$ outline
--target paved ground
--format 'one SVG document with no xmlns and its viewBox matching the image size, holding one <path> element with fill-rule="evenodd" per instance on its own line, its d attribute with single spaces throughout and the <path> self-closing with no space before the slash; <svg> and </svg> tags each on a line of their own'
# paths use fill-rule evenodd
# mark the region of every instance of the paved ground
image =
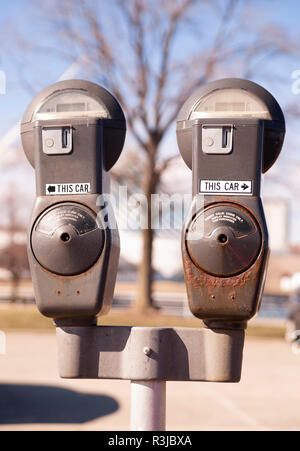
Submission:
<svg viewBox="0 0 300 451">
<path fill-rule="evenodd" d="M 0 430 L 108 430 L 129 430 L 129 382 L 125 381 L 108 380 L 92 381 L 61 380 L 56 375 L 56 343 L 54 334 L 44 333 L 11 333 L 7 334 L 7 355 L 0 355 Z M 245 349 L 242 383 L 236 384 L 225 384 L 168 382 L 167 387 L 167 429 L 175 431 L 184 430 L 300 430 L 300 355 L 294 355 L 289 345 L 281 340 L 247 338 Z"/>
</svg>

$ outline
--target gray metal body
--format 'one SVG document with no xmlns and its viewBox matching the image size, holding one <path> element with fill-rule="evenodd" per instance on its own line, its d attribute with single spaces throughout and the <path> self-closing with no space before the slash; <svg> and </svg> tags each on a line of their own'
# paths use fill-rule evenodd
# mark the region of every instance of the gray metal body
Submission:
<svg viewBox="0 0 300 451">
<path fill-rule="evenodd" d="M 65 196 L 42 196 L 37 198 L 32 214 L 32 218 L 28 238 L 28 255 L 34 288 L 37 306 L 43 315 L 54 318 L 57 325 L 61 324 L 68 325 L 76 324 L 87 325 L 95 322 L 96 315 L 108 313 L 112 303 L 120 252 L 119 235 L 117 229 L 104 228 L 104 245 L 100 256 L 94 265 L 86 271 L 74 276 L 68 276 L 56 274 L 45 269 L 36 259 L 32 251 L 31 238 L 32 231 L 36 220 L 44 211 L 56 204 L 63 205 L 66 201 Z M 97 214 L 101 210 L 96 205 L 98 195 L 85 195 L 83 200 L 81 196 L 73 196 L 67 200 L 86 206 Z M 77 256 L 80 261 L 81 255 Z"/>
<path fill-rule="evenodd" d="M 57 328 L 59 375 L 64 378 L 92 378 L 137 380 L 192 381 L 239 382 L 241 375 L 241 365 L 244 341 L 244 330 L 217 330 L 202 328 L 178 328 L 107 326 L 91 326 L 89 327 L 69 327 Z"/>
<path fill-rule="evenodd" d="M 28 239 L 28 254 L 37 305 L 43 315 L 54 318 L 56 325 L 87 325 L 94 324 L 97 315 L 107 313 L 112 303 L 114 287 L 117 273 L 120 248 L 118 232 L 112 209 L 104 203 L 109 201 L 98 197 L 109 193 L 109 171 L 120 155 L 125 138 L 126 126 L 124 115 L 120 106 L 114 97 L 102 87 L 82 80 L 70 80 L 57 83 L 47 88 L 34 98 L 24 114 L 21 127 L 21 133 L 24 150 L 29 161 L 35 167 L 37 198 L 33 209 Z"/>
<path fill-rule="evenodd" d="M 194 315 L 206 321 L 220 322 L 219 327 L 224 327 L 223 321 L 227 321 L 227 327 L 236 327 L 240 321 L 240 327 L 246 327 L 243 323 L 253 317 L 259 309 L 266 273 L 269 250 L 267 228 L 260 193 L 264 128 L 263 121 L 254 119 L 240 120 L 232 119 L 234 147 L 233 153 L 222 155 L 218 154 L 212 155 L 204 154 L 201 150 L 203 124 L 223 124 L 222 120 L 203 119 L 195 121 L 192 128 L 193 138 L 193 187 L 194 203 L 199 195 L 203 196 L 203 207 L 204 211 L 209 208 L 212 212 L 222 205 L 225 212 L 235 210 L 239 212 L 241 217 L 245 210 L 257 225 L 257 235 L 260 235 L 260 240 L 250 240 L 255 235 L 251 231 L 242 238 L 237 236 L 236 242 L 246 241 L 244 251 L 234 246 L 234 250 L 226 256 L 226 250 L 234 245 L 230 241 L 223 246 L 213 236 L 213 240 L 206 240 L 200 237 L 202 244 L 202 260 L 212 259 L 214 265 L 218 266 L 222 262 L 223 272 L 217 276 L 211 274 L 195 265 L 188 250 L 188 238 L 187 234 L 195 214 L 192 207 L 192 217 L 187 217 L 184 226 L 182 240 L 182 247 L 183 263 L 190 308 Z M 201 179 L 211 180 L 249 180 L 252 184 L 252 195 L 208 195 L 199 193 Z M 215 227 L 217 233 L 229 236 L 232 232 L 233 224 L 225 220 L 219 221 Z M 239 269 L 235 275 L 228 274 L 235 256 L 239 265 Z M 255 257 L 249 266 L 246 252 L 252 252 Z M 212 247 L 213 241 L 220 250 L 220 256 Z M 233 322 L 235 326 L 230 326 L 229 322 Z M 242 226 L 238 223 L 237 228 Z"/>
<path fill-rule="evenodd" d="M 193 202 L 183 228 L 182 239 L 182 253 L 184 270 L 190 309 L 195 316 L 204 320 L 208 327 L 225 329 L 246 328 L 246 322 L 256 314 L 260 305 L 266 273 L 269 252 L 267 227 L 260 195 L 261 173 L 269 169 L 278 156 L 282 146 L 285 129 L 284 117 L 278 103 L 265 89 L 247 80 L 233 79 L 225 79 L 210 83 L 202 87 L 186 101 L 179 114 L 177 124 L 177 139 L 181 154 L 187 165 L 192 169 L 193 185 Z M 235 89 L 235 98 L 226 105 L 222 102 L 222 96 L 219 104 L 211 102 L 208 107 L 197 108 L 210 95 L 220 96 L 221 92 L 226 93 L 226 89 Z M 245 102 L 238 103 L 238 92 L 257 103 L 257 111 L 252 112 Z M 258 105 L 263 105 L 261 114 Z"/>
<path fill-rule="evenodd" d="M 191 258 L 187 246 L 186 235 L 193 217 L 187 216 L 182 233 L 182 253 L 185 278 L 190 309 L 194 315 L 204 320 L 211 327 L 229 328 L 246 327 L 245 322 L 252 318 L 257 312 L 260 306 L 266 274 L 269 253 L 267 229 L 261 199 L 257 196 L 238 199 L 233 196 L 226 198 L 225 204 L 231 207 L 247 209 L 256 221 L 262 236 L 261 244 L 258 249 L 258 255 L 252 264 L 243 270 L 243 261 L 241 261 L 241 268 L 238 274 L 226 277 L 212 275 L 195 264 Z M 214 206 L 224 205 L 224 198 L 220 196 L 212 196 L 204 198 L 204 208 Z M 206 250 L 207 256 L 214 257 L 208 245 Z"/>
</svg>

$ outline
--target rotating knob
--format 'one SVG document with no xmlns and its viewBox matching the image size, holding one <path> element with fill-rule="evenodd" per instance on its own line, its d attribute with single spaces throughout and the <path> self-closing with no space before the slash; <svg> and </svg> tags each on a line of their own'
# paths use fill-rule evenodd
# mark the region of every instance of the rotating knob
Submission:
<svg viewBox="0 0 300 451">
<path fill-rule="evenodd" d="M 189 255 L 195 265 L 209 274 L 220 277 L 230 277 L 241 273 L 250 267 L 257 257 L 261 248 L 262 241 L 260 229 L 254 217 L 245 209 L 229 203 L 213 205 L 205 209 L 197 215 L 191 223 L 186 234 L 186 244 Z"/>
<path fill-rule="evenodd" d="M 82 205 L 75 203 L 60 203 L 43 212 L 34 225 L 31 234 L 31 245 L 33 253 L 37 261 L 47 270 L 60 275 L 68 276 L 80 274 L 88 270 L 99 258 L 103 249 L 104 243 L 104 232 L 99 221 L 94 213 L 88 208 Z"/>
</svg>

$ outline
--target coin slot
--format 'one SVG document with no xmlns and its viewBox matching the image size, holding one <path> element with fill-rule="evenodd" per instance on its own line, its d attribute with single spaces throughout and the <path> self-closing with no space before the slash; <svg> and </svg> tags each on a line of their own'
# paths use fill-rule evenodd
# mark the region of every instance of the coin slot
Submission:
<svg viewBox="0 0 300 451">
<path fill-rule="evenodd" d="M 218 239 L 218 241 L 222 244 L 226 244 L 228 242 L 228 238 L 227 235 L 222 233 L 222 234 L 219 235 L 217 239 Z"/>
<path fill-rule="evenodd" d="M 70 147 L 71 141 L 71 133 L 70 128 L 63 128 L 62 131 L 62 148 L 65 149 Z"/>
<path fill-rule="evenodd" d="M 230 129 L 226 128 L 224 128 L 223 131 L 223 141 L 222 146 L 223 148 L 227 148 L 229 144 L 229 137 Z"/>
<path fill-rule="evenodd" d="M 67 232 L 63 233 L 62 233 L 60 237 L 61 240 L 66 243 L 66 242 L 70 241 L 71 237 L 69 234 L 70 233 L 65 233 Z"/>
</svg>

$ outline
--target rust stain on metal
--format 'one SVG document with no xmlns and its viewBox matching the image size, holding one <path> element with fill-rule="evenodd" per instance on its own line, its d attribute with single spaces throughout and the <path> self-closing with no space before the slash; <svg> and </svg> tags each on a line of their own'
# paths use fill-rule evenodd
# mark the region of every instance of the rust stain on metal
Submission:
<svg viewBox="0 0 300 451">
<path fill-rule="evenodd" d="M 196 267 L 190 259 L 186 252 L 184 255 L 184 260 L 185 274 L 187 283 L 192 285 L 194 288 L 198 288 L 203 287 L 210 288 L 231 287 L 233 288 L 238 287 L 242 287 L 250 280 L 254 280 L 257 278 L 260 264 L 259 263 L 260 257 L 249 269 L 242 273 L 238 275 L 230 277 L 216 277 L 204 272 L 200 268 Z"/>
<path fill-rule="evenodd" d="M 260 252 L 254 264 L 253 264 L 246 270 L 240 274 L 229 277 L 219 277 L 208 274 L 195 265 L 190 258 L 186 246 L 183 246 L 183 250 L 184 270 L 187 284 L 189 284 L 194 288 L 202 288 L 204 287 L 210 291 L 214 288 L 226 287 L 237 288 L 243 287 L 248 281 L 257 279 L 259 275 L 259 271 L 264 251 L 264 242 L 262 242 Z M 204 203 L 203 211 L 204 210 L 215 205 L 219 205 L 220 203 L 225 204 L 235 205 L 245 210 L 255 218 L 256 226 L 261 227 L 261 224 L 259 219 L 251 209 L 237 201 L 223 201 L 217 199 L 214 203 L 210 201 Z M 185 229 L 185 237 L 190 224 L 194 218 L 194 215 Z M 233 300 L 231 296 L 228 297 L 233 301 L 236 297 L 234 293 L 230 294 L 234 296 Z M 214 299 L 211 296 L 210 299 Z"/>
</svg>

